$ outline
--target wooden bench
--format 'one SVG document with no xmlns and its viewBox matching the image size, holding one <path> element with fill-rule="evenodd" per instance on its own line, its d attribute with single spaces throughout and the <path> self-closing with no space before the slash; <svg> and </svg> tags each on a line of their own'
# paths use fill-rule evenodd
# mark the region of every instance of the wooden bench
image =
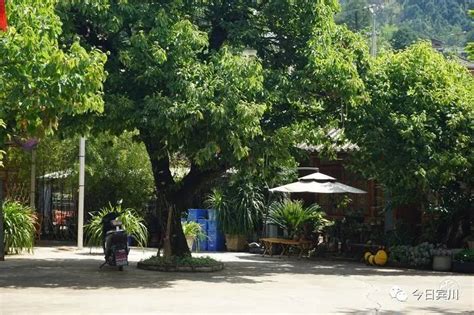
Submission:
<svg viewBox="0 0 474 315">
<path fill-rule="evenodd" d="M 292 246 L 299 250 L 298 258 L 301 258 L 304 252 L 307 252 L 312 246 L 313 242 L 309 240 L 294 240 L 279 238 L 262 238 L 260 240 L 264 247 L 264 251 L 262 257 L 268 254 L 273 258 L 273 254 L 272 250 L 274 245 L 278 245 L 282 247 L 282 251 L 279 256 L 281 258 L 286 254 L 288 257 L 290 254 L 289 250 Z"/>
</svg>

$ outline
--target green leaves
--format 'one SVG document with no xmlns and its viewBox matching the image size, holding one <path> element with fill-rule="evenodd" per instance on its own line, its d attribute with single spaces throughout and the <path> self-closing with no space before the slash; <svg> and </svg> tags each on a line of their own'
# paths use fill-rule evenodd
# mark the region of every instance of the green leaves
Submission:
<svg viewBox="0 0 474 315">
<path fill-rule="evenodd" d="M 91 246 L 101 246 L 103 241 L 102 219 L 107 213 L 115 212 L 119 214 L 119 219 L 122 223 L 123 228 L 127 234 L 133 236 L 139 247 L 145 247 L 148 241 L 148 231 L 145 225 L 144 219 L 133 209 L 129 208 L 123 208 L 119 205 L 115 207 L 109 204 L 109 206 L 104 208 L 92 215 L 92 217 L 88 224 L 84 226 L 85 230 L 87 244 Z"/>
<path fill-rule="evenodd" d="M 199 223 L 190 221 L 192 222 L 183 222 L 182 225 L 183 232 L 185 237 L 189 237 L 196 241 L 203 240 L 206 238 L 206 235 L 202 229 L 201 225 Z"/>
<path fill-rule="evenodd" d="M 0 54 L 3 58 L 0 62 L 0 114 L 6 125 L 7 133 L 12 134 L 30 135 L 47 133 L 57 128 L 59 118 L 65 114 L 72 115 L 89 111 L 101 111 L 103 107 L 102 94 L 102 84 L 105 79 L 103 68 L 106 60 L 105 55 L 96 50 L 88 52 L 76 41 L 71 43 L 70 47 L 60 47 L 58 40 L 62 32 L 60 19 L 55 13 L 56 1 L 18 0 L 8 6 L 10 25 L 8 32 L 0 34 Z"/>
<path fill-rule="evenodd" d="M 242 234 L 247 234 L 254 231 L 259 221 L 262 217 L 264 206 L 264 197 L 259 187 L 249 178 L 243 177 L 237 179 L 230 185 L 223 190 L 214 189 L 206 200 L 206 205 L 210 208 L 217 210 L 217 217 L 219 224 L 223 229 L 224 233 L 237 235 Z"/>
<path fill-rule="evenodd" d="M 331 221 L 325 219 L 325 214 L 321 210 L 319 206 L 315 204 L 309 207 L 303 207 L 303 202 L 300 200 L 295 200 L 285 199 L 282 201 L 273 202 L 270 206 L 269 213 L 270 222 L 274 223 L 287 231 L 290 238 L 297 236 L 303 232 L 304 224 L 311 224 L 313 230 L 319 232 L 325 227 L 330 225 Z"/>
<path fill-rule="evenodd" d="M 400 53 L 388 53 L 379 57 L 367 79 L 366 85 L 369 89 L 372 102 L 352 110 L 348 134 L 361 148 L 354 160 L 368 177 L 374 177 L 386 186 L 393 193 L 395 201 L 426 201 L 430 193 L 438 190 L 454 181 L 462 182 L 466 185 L 471 185 L 472 167 L 474 160 L 471 152 L 474 130 L 472 122 L 474 118 L 474 79 L 456 60 L 449 60 L 433 50 L 427 43 L 419 43 Z"/>
<path fill-rule="evenodd" d="M 6 201 L 3 205 L 4 227 L 4 244 L 6 253 L 12 253 L 17 254 L 25 250 L 29 252 L 33 250 L 37 218 L 33 211 L 28 207 L 24 206 L 18 202 L 14 201 Z"/>
</svg>

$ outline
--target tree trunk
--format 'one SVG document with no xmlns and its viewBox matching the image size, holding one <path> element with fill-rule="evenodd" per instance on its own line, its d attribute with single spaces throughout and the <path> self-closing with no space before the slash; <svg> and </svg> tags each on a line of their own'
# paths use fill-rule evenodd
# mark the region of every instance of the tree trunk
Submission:
<svg viewBox="0 0 474 315">
<path fill-rule="evenodd" d="M 176 256 L 191 256 L 182 228 L 181 221 L 181 213 L 191 207 L 194 195 L 206 184 L 223 174 L 226 169 L 225 165 L 221 165 L 215 168 L 209 169 L 204 169 L 192 163 L 190 171 L 179 183 L 175 182 L 171 174 L 169 157 L 166 152 L 165 146 L 161 144 L 154 137 L 145 137 L 141 131 L 143 141 L 147 149 L 149 155 L 156 188 L 157 205 L 159 216 L 159 226 L 161 230 L 160 234 L 163 241 L 165 257 Z"/>
<path fill-rule="evenodd" d="M 170 162 L 164 145 L 160 144 L 157 140 L 151 137 L 146 137 L 142 135 L 142 139 L 149 155 L 155 184 L 159 217 L 159 226 L 161 230 L 160 236 L 163 242 L 165 257 L 178 256 L 189 256 L 190 252 L 184 234 L 182 230 L 180 217 L 182 209 L 177 207 L 176 196 L 176 192 L 178 188 L 178 184 L 173 179 L 170 169 Z"/>
</svg>

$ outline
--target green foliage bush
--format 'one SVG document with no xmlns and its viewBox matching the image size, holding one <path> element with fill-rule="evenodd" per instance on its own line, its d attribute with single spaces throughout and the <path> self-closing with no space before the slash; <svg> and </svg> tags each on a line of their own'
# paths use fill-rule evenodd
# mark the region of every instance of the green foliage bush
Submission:
<svg viewBox="0 0 474 315">
<path fill-rule="evenodd" d="M 141 263 L 148 265 L 161 266 L 174 266 L 172 267 L 181 266 L 201 267 L 210 266 L 214 266 L 222 263 L 208 256 L 202 257 L 193 257 L 189 256 L 185 257 L 175 257 L 167 258 L 159 256 L 153 256 L 149 258 L 141 261 Z"/>
<path fill-rule="evenodd" d="M 119 214 L 118 218 L 122 223 L 122 227 L 126 232 L 129 235 L 133 236 L 139 247 L 145 247 L 148 240 L 148 230 L 144 223 L 144 219 L 133 209 L 129 208 L 122 208 L 121 205 L 113 206 L 110 203 L 109 206 L 103 208 L 99 211 L 93 214 L 88 224 L 85 225 L 86 243 L 90 246 L 101 246 L 103 241 L 102 218 L 109 213 L 114 212 Z"/>
<path fill-rule="evenodd" d="M 435 245 L 425 242 L 416 246 L 412 246 L 404 245 L 394 246 L 390 247 L 389 261 L 394 262 L 413 267 L 424 267 L 428 266 L 431 262 L 432 255 Z"/>
<path fill-rule="evenodd" d="M 98 209 L 107 206 L 108 203 L 115 203 L 118 199 L 123 199 L 123 207 L 129 207 L 140 211 L 146 208 L 154 193 L 154 182 L 149 159 L 143 143 L 135 141 L 136 132 L 125 132 L 118 136 L 108 133 L 102 133 L 90 138 L 87 145 L 87 158 L 86 199 L 86 205 L 87 209 Z"/>
<path fill-rule="evenodd" d="M 314 231 L 319 232 L 325 227 L 331 225 L 331 221 L 326 219 L 323 211 L 322 213 L 320 206 L 315 204 L 305 208 L 301 200 L 294 200 L 286 199 L 279 202 L 275 202 L 270 205 L 269 214 L 270 223 L 271 222 L 287 230 L 289 237 L 292 238 L 299 235 L 303 232 L 304 225 L 308 223 L 312 226 Z"/>
<path fill-rule="evenodd" d="M 472 249 L 466 249 L 458 253 L 454 256 L 454 258 L 456 261 L 465 262 L 474 262 L 474 250 Z"/>
<path fill-rule="evenodd" d="M 239 178 L 228 186 L 221 189 L 215 189 L 208 196 L 206 200 L 206 205 L 210 208 L 217 210 L 217 219 L 224 232 L 228 234 L 246 234 L 254 231 L 262 218 L 264 206 L 264 197 L 259 186 L 251 180 L 247 178 Z"/>
<path fill-rule="evenodd" d="M 195 241 L 197 241 L 197 248 L 199 248 L 199 241 L 203 241 L 207 237 L 199 223 L 190 221 L 192 222 L 183 222 L 182 224 L 183 232 L 185 236 L 186 237 L 190 237 Z"/>
<path fill-rule="evenodd" d="M 37 218 L 33 211 L 28 207 L 21 204 L 15 201 L 6 201 L 3 205 L 4 227 L 4 238 L 5 252 L 17 254 L 25 250 L 29 252 L 32 251 L 34 244 L 35 226 Z"/>
</svg>

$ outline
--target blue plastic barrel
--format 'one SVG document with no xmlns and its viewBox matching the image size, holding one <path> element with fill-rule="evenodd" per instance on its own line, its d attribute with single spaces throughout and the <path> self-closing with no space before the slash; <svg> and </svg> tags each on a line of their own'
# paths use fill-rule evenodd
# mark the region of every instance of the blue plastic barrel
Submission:
<svg viewBox="0 0 474 315">
<path fill-rule="evenodd" d="M 188 220 L 191 221 L 195 221 L 199 219 L 207 219 L 208 214 L 207 209 L 188 209 Z"/>
<path fill-rule="evenodd" d="M 212 221 L 216 221 L 217 219 L 217 211 L 214 209 L 208 209 L 208 219 Z"/>
<path fill-rule="evenodd" d="M 209 220 L 207 222 L 207 229 L 210 231 L 217 231 L 218 229 L 218 225 L 217 221 Z"/>
<path fill-rule="evenodd" d="M 225 242 L 224 236 L 221 231 L 216 230 L 212 231 L 213 230 L 208 230 L 207 247 L 209 251 L 220 251 L 224 250 Z"/>
</svg>

